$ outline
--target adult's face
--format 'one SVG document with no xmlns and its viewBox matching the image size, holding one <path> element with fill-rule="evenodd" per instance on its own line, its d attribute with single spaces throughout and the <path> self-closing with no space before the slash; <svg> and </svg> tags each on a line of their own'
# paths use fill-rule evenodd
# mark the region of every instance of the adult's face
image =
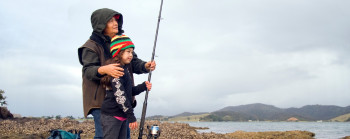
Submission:
<svg viewBox="0 0 350 139">
<path fill-rule="evenodd" d="M 114 36 L 118 33 L 118 23 L 116 19 L 114 18 L 116 17 L 113 17 L 107 22 L 106 27 L 104 30 L 104 34 L 112 38 Z"/>
</svg>

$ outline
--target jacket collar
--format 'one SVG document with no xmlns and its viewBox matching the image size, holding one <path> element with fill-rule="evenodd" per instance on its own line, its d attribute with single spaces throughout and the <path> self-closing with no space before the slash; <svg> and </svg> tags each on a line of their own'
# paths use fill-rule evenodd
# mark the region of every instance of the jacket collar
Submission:
<svg viewBox="0 0 350 139">
<path fill-rule="evenodd" d="M 111 40 L 109 36 L 106 36 L 100 33 L 95 32 L 94 31 L 90 37 L 90 39 L 94 41 L 102 47 L 103 47 L 104 51 L 105 58 L 107 59 L 111 58 L 110 49 L 109 50 L 110 40 Z"/>
</svg>

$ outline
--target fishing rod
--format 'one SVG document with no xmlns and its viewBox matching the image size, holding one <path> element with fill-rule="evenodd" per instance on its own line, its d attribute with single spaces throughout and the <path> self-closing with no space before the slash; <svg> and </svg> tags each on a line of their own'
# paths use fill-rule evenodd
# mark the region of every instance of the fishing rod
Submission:
<svg viewBox="0 0 350 139">
<path fill-rule="evenodd" d="M 147 103 L 149 91 L 150 90 L 146 89 L 145 99 L 144 100 L 142 112 L 140 124 L 139 129 L 139 134 L 138 139 L 142 139 L 143 133 L 144 124 L 145 120 L 147 105 Z M 151 61 L 152 62 L 154 61 L 156 45 L 157 41 L 159 26 L 161 18 L 162 7 L 163 5 L 163 0 L 161 0 L 160 10 L 159 13 L 157 27 L 155 37 L 154 45 L 152 54 Z M 148 81 L 150 82 L 151 80 L 152 70 L 150 70 L 148 77 Z"/>
</svg>

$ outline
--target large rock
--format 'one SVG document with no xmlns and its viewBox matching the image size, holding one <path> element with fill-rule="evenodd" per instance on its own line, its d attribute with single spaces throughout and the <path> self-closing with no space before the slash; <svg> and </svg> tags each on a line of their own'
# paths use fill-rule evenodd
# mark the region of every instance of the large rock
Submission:
<svg viewBox="0 0 350 139">
<path fill-rule="evenodd" d="M 10 113 L 10 111 L 6 108 L 8 107 L 0 107 L 0 119 L 5 119 L 14 118 L 12 113 Z"/>
</svg>

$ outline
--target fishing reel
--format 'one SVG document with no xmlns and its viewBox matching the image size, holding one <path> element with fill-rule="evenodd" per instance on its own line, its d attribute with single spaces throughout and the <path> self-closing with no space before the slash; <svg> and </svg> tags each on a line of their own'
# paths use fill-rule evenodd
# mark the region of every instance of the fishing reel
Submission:
<svg viewBox="0 0 350 139">
<path fill-rule="evenodd" d="M 147 126 L 148 132 L 147 139 L 153 139 L 151 138 L 157 139 L 160 135 L 161 131 L 158 125 L 154 124 L 156 125 L 151 126 Z"/>
</svg>

